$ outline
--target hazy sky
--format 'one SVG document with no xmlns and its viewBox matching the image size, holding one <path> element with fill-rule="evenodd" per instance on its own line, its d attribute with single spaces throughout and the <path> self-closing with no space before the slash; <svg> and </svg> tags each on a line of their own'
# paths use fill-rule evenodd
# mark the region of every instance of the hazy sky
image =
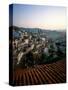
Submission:
<svg viewBox="0 0 68 90">
<path fill-rule="evenodd" d="M 28 5 L 18 4 L 14 4 L 13 7 L 13 25 L 18 26 L 24 27 L 28 28 L 26 27 L 31 28 L 36 28 L 49 29 L 53 29 L 51 30 L 56 29 L 66 29 L 66 8 L 64 7 L 48 6 L 36 5 Z"/>
</svg>

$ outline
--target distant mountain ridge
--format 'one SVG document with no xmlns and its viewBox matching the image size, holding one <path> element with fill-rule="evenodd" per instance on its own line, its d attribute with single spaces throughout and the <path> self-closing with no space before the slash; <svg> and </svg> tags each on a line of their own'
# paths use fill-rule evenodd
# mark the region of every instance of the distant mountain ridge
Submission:
<svg viewBox="0 0 68 90">
<path fill-rule="evenodd" d="M 66 32 L 66 30 L 59 30 L 61 31 L 57 30 L 51 30 L 47 29 L 35 28 L 27 28 L 15 26 L 10 26 L 9 29 L 16 29 L 14 30 L 19 29 L 23 29 L 28 30 L 26 29 L 30 30 L 28 29 L 34 30 L 32 29 L 39 30 L 43 30 L 44 31 L 45 29 L 46 32 L 51 31 L 63 32 Z"/>
<path fill-rule="evenodd" d="M 26 32 L 31 33 L 42 34 L 43 33 L 45 37 L 45 33 L 48 37 L 49 38 L 55 39 L 61 37 L 66 37 L 66 33 L 65 30 L 60 31 L 54 30 L 49 30 L 37 28 L 27 28 L 14 26 L 10 26 L 9 29 L 10 30 L 14 30 L 14 34 L 15 36 L 19 36 L 21 34 L 18 32 Z"/>
</svg>

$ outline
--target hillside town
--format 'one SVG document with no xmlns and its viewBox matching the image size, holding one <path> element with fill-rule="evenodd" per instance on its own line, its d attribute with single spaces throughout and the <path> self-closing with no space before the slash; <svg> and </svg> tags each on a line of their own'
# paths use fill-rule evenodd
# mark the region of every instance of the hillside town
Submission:
<svg viewBox="0 0 68 90">
<path fill-rule="evenodd" d="M 51 61 L 48 61 L 52 58 L 51 62 L 52 60 L 53 62 L 53 59 L 57 58 L 63 54 L 64 56 L 65 52 L 64 48 L 66 48 L 56 40 L 56 42 L 55 42 L 50 38 L 47 37 L 45 33 L 30 33 L 26 31 L 22 30 L 25 32 L 21 32 L 19 29 L 19 34 L 20 34 L 18 38 L 15 38 L 13 35 L 13 40 L 12 44 L 13 50 L 13 59 L 14 65 L 18 66 L 27 67 L 27 68 L 31 66 L 31 67 L 34 66 L 38 65 L 39 64 L 43 64 Z M 45 38 L 44 36 L 43 34 L 45 34 Z M 12 31 L 15 32 L 15 30 Z"/>
</svg>

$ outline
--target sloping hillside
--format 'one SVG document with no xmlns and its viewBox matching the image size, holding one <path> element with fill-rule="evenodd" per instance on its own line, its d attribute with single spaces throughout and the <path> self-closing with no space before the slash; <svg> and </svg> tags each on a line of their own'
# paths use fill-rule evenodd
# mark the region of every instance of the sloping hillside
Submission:
<svg viewBox="0 0 68 90">
<path fill-rule="evenodd" d="M 65 83 L 66 81 L 66 64 L 65 60 L 61 60 L 56 62 L 55 63 L 43 65 L 38 65 L 34 67 L 25 69 L 19 68 L 17 68 L 14 72 L 14 76 L 13 81 L 14 79 L 14 85 L 32 85 L 36 84 L 34 85 L 43 84 L 48 84 L 61 83 Z"/>
</svg>

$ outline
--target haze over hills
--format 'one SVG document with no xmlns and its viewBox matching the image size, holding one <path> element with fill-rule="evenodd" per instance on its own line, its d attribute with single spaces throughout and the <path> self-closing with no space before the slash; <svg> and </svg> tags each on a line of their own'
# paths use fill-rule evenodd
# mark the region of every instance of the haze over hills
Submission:
<svg viewBox="0 0 68 90">
<path fill-rule="evenodd" d="M 34 33 L 39 34 L 43 34 L 44 38 L 46 36 L 49 38 L 55 39 L 63 37 L 66 37 L 66 30 L 50 30 L 37 28 L 27 28 L 14 26 L 10 26 L 9 29 L 12 30 L 13 28 L 14 32 L 14 36 L 18 36 L 16 37 L 20 36 L 20 33 L 23 32 Z"/>
</svg>

